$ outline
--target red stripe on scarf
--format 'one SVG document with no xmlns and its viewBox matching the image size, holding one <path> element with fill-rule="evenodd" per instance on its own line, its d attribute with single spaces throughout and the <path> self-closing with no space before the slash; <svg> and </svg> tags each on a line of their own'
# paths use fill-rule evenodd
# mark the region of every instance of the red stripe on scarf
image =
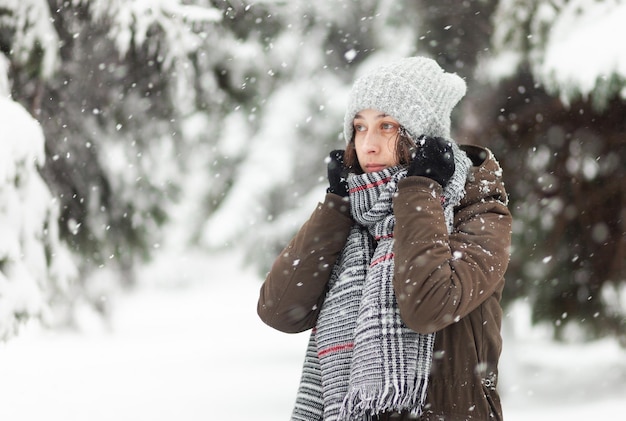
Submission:
<svg viewBox="0 0 626 421">
<path fill-rule="evenodd" d="M 382 256 L 371 262 L 370 267 L 372 267 L 381 262 L 386 260 L 390 260 L 394 258 L 394 253 L 389 253 L 383 256 Z"/>
<path fill-rule="evenodd" d="M 318 357 L 321 357 L 325 355 L 330 353 L 348 350 L 350 350 L 354 347 L 354 343 L 352 342 L 351 342 L 343 344 L 337 345 L 318 351 Z"/>
<path fill-rule="evenodd" d="M 386 235 L 380 236 L 375 236 L 375 240 L 378 241 L 385 239 L 388 239 L 393 238 L 393 233 L 391 233 Z"/>
<path fill-rule="evenodd" d="M 369 183 L 365 185 L 355 187 L 349 190 L 349 193 L 352 193 L 363 190 L 376 187 L 386 183 L 391 180 L 391 177 L 387 177 L 385 178 L 380 180 L 373 183 Z"/>
</svg>

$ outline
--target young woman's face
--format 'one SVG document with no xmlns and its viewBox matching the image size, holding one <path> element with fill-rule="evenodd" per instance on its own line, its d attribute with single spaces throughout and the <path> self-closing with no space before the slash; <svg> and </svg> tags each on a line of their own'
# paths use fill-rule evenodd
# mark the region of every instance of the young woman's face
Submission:
<svg viewBox="0 0 626 421">
<path fill-rule="evenodd" d="M 353 124 L 355 135 L 355 148 L 360 167 L 366 172 L 376 172 L 392 166 L 398 165 L 396 151 L 400 124 L 393 118 L 379 111 L 371 109 L 366 109 L 358 112 L 353 119 Z"/>
</svg>

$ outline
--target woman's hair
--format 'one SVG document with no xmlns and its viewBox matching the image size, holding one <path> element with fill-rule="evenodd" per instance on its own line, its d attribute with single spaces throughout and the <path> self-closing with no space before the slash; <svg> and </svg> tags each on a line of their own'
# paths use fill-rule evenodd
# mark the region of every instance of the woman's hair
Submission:
<svg viewBox="0 0 626 421">
<path fill-rule="evenodd" d="M 416 146 L 415 142 L 404 128 L 402 126 L 397 134 L 396 151 L 396 159 L 399 164 L 406 166 L 411 162 Z M 353 132 L 352 137 L 345 150 L 344 157 L 344 166 L 352 170 L 358 174 L 362 174 L 364 172 L 359 164 L 355 146 L 355 136 Z"/>
</svg>

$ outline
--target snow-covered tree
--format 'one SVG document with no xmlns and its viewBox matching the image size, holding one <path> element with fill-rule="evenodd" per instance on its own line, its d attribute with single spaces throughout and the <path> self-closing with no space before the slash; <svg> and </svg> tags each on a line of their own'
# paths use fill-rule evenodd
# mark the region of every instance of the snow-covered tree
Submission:
<svg viewBox="0 0 626 421">
<path fill-rule="evenodd" d="M 626 2 L 610 0 L 530 1 L 500 0 L 492 16 L 493 30 L 489 54 L 482 54 L 475 76 L 483 90 L 483 97 L 471 106 L 484 111 L 468 119 L 467 134 L 474 139 L 488 138 L 504 167 L 515 219 L 514 232 L 515 241 L 507 291 L 509 297 L 527 297 L 532 304 L 535 321 L 552 323 L 558 337 L 565 337 L 568 327 L 583 326 L 586 333 L 594 335 L 616 334 L 626 343 L 626 311 L 612 304 L 626 280 L 626 226 L 624 222 L 626 145 L 624 141 L 626 104 L 626 51 L 615 41 L 626 36 Z"/>
<path fill-rule="evenodd" d="M 185 183 L 185 159 L 192 154 L 193 144 L 186 142 L 182 129 L 184 119 L 195 107 L 193 85 L 196 81 L 193 58 L 204 45 L 205 31 L 221 21 L 221 13 L 212 7 L 191 5 L 172 0 L 148 2 L 126 1 L 82 1 L 27 0 L 4 2 L 0 10 L 0 49 L 10 61 L 8 72 L 13 98 L 21 103 L 41 124 L 46 140 L 41 172 L 58 203 L 59 214 L 54 228 L 73 252 L 81 275 L 66 296 L 66 302 L 72 304 L 86 297 L 102 309 L 108 292 L 122 284 L 131 284 L 136 264 L 146 259 L 163 241 L 161 228 Z M 96 281 L 104 271 L 108 273 L 108 286 Z"/>
<path fill-rule="evenodd" d="M 17 333 L 20 323 L 32 318 L 38 318 L 49 322 L 50 311 L 49 302 L 66 292 L 76 276 L 76 268 L 65 245 L 60 241 L 57 222 L 59 206 L 38 171 L 44 162 L 44 141 L 43 132 L 38 122 L 19 104 L 10 98 L 7 74 L 8 61 L 0 54 L 0 190 L 0 342 Z"/>
</svg>

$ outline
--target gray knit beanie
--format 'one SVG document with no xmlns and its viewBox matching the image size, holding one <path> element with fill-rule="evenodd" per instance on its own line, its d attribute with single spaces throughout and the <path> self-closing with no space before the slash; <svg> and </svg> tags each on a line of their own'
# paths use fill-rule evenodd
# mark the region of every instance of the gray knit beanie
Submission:
<svg viewBox="0 0 626 421">
<path fill-rule="evenodd" d="M 353 117 L 360 111 L 366 109 L 374 109 L 385 113 L 394 118 L 415 138 L 421 135 L 450 139 L 451 113 L 453 108 L 466 93 L 466 85 L 463 79 L 455 74 L 447 73 L 432 59 L 421 57 L 411 57 L 389 63 L 368 73 L 356 80 L 350 93 L 347 109 L 344 119 L 344 136 L 347 144 L 353 136 Z"/>
</svg>

